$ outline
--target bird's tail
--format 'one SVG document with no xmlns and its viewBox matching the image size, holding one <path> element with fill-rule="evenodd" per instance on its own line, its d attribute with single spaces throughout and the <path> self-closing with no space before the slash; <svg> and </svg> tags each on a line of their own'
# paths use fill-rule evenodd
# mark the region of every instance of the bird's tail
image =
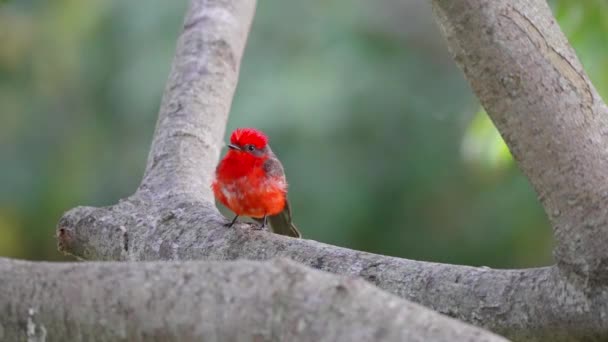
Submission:
<svg viewBox="0 0 608 342">
<path fill-rule="evenodd" d="M 301 238 L 301 234 L 295 225 L 293 224 L 290 206 L 288 201 L 286 199 L 285 209 L 284 207 L 283 211 L 275 215 L 267 217 L 272 229 L 274 233 L 288 236 L 297 238 Z"/>
<path fill-rule="evenodd" d="M 294 224 L 290 221 L 286 220 L 286 215 L 284 215 L 284 212 L 282 212 L 273 216 L 269 216 L 268 220 L 272 229 L 274 233 L 288 236 L 297 238 L 301 238 L 301 234 Z"/>
</svg>

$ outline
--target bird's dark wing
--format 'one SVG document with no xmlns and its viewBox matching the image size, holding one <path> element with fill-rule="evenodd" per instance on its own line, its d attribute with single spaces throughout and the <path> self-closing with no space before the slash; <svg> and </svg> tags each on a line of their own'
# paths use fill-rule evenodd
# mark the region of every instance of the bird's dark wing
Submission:
<svg viewBox="0 0 608 342">
<path fill-rule="evenodd" d="M 268 152 L 269 156 L 266 160 L 263 165 L 263 168 L 267 175 L 273 177 L 284 177 L 284 171 L 283 167 L 281 163 L 271 150 L 268 147 Z"/>
<path fill-rule="evenodd" d="M 272 216 L 268 216 L 268 221 L 270 224 L 271 228 L 274 233 L 293 237 L 300 238 L 301 234 L 292 221 L 292 216 L 289 202 L 286 196 L 285 201 L 285 206 L 282 212 Z M 282 165 L 269 148 L 269 153 L 270 157 L 266 160 L 263 166 L 267 175 L 273 177 L 284 177 L 284 170 Z"/>
<path fill-rule="evenodd" d="M 297 228 L 293 223 L 292 218 L 289 202 L 286 197 L 285 208 L 279 214 L 267 217 L 272 229 L 274 233 L 293 237 L 297 238 L 301 238 L 301 234 Z"/>
</svg>

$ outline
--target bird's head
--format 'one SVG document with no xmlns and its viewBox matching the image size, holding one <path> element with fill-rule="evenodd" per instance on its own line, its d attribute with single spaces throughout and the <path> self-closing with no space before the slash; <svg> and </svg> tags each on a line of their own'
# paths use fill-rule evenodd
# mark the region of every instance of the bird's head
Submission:
<svg viewBox="0 0 608 342">
<path fill-rule="evenodd" d="M 238 128 L 231 134 L 229 147 L 232 151 L 241 152 L 257 157 L 265 157 L 268 153 L 269 150 L 268 145 L 268 137 L 262 132 L 253 128 Z"/>
</svg>

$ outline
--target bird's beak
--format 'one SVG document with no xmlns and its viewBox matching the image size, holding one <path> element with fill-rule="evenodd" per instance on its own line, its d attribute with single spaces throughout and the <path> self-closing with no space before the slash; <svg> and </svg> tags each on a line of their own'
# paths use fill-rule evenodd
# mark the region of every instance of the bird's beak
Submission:
<svg viewBox="0 0 608 342">
<path fill-rule="evenodd" d="M 233 144 L 228 144 L 228 148 L 233 150 L 237 150 L 239 151 L 242 149 L 238 146 Z"/>
</svg>

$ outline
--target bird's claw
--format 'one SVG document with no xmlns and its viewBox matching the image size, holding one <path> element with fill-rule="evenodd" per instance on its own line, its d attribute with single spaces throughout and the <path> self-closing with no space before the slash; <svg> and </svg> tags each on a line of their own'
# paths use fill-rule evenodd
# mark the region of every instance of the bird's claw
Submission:
<svg viewBox="0 0 608 342">
<path fill-rule="evenodd" d="M 267 230 L 267 227 L 263 225 L 255 223 L 252 223 L 250 226 L 252 230 L 257 230 L 261 231 L 263 230 Z"/>
<path fill-rule="evenodd" d="M 236 223 L 239 216 L 240 215 L 236 215 L 232 221 L 224 225 L 227 227 L 230 228 Z"/>
</svg>

